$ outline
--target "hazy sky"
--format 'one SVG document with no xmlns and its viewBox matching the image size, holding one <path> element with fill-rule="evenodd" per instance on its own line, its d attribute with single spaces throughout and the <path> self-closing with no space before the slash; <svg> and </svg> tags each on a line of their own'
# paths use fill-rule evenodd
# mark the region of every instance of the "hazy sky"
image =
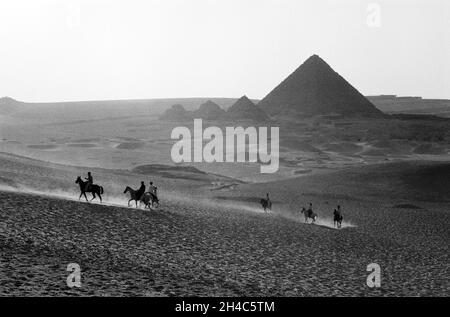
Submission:
<svg viewBox="0 0 450 317">
<path fill-rule="evenodd" d="M 244 94 L 252 98 L 262 98 L 283 79 L 312 54 L 318 54 L 365 95 L 378 94 L 416 95 L 437 98 L 450 98 L 450 0 L 329 0 L 144 0 L 69 0 L 0 0 L 0 96 L 8 96 L 25 101 L 48 101 L 188 97 L 238 97 Z"/>
</svg>

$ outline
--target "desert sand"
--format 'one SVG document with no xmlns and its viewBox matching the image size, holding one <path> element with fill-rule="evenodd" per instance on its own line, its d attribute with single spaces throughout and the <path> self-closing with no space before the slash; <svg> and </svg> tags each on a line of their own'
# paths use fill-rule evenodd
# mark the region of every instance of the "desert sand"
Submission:
<svg viewBox="0 0 450 317">
<path fill-rule="evenodd" d="M 151 177 L 160 185 L 162 205 L 155 210 L 126 208 L 127 197 L 113 183 L 132 184 L 139 176 L 130 171 L 93 169 L 93 173 L 105 188 L 104 204 L 79 202 L 74 177 L 82 168 L 53 164 L 2 153 L 0 203 L 1 295 L 153 296 L 420 296 L 446 296 L 449 292 L 449 212 L 450 200 L 448 195 L 433 196 L 433 187 L 426 193 L 415 182 L 414 175 L 424 173 L 429 176 L 427 186 L 432 186 L 435 174 L 449 169 L 446 163 L 426 162 L 396 163 L 300 177 L 269 183 L 241 183 L 215 191 L 211 179 L 180 179 Z M 382 268 L 382 287 L 373 289 L 366 286 L 366 266 L 377 262 Z M 78 263 L 82 271 L 82 288 L 71 288 L 66 285 L 68 263 Z M 311 201 L 320 217 L 316 224 L 305 224 L 297 210 Z M 331 210 L 340 203 L 344 210 L 344 225 L 342 229 L 332 229 Z M 270 191 L 274 206 L 271 213 L 262 212 L 257 199 Z M 375 181 L 369 185 L 364 179 L 371 174 Z M 413 189 L 419 190 L 423 195 L 416 195 Z M 217 181 L 227 184 L 228 178 Z M 48 174 L 54 182 L 49 184 Z"/>
</svg>

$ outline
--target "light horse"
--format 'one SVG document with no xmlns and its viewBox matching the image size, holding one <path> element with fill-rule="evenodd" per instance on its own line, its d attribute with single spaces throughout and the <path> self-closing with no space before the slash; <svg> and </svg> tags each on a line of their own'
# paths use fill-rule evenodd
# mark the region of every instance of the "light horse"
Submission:
<svg viewBox="0 0 450 317">
<path fill-rule="evenodd" d="M 159 200 L 157 196 L 153 193 L 149 192 L 147 192 L 143 194 L 141 198 L 141 201 L 144 202 L 145 206 L 149 208 L 150 210 L 150 206 L 155 208 L 159 207 Z"/>
<path fill-rule="evenodd" d="M 84 194 L 84 196 L 87 202 L 88 200 L 86 194 L 86 192 L 90 192 L 91 192 L 93 196 L 91 200 L 91 201 L 96 198 L 96 194 L 97 194 L 100 200 L 100 202 L 102 202 L 102 198 L 101 196 L 104 192 L 103 187 L 95 184 L 90 185 L 88 190 L 86 191 L 86 187 L 87 182 L 83 181 L 80 176 L 78 176 L 75 182 L 75 183 L 79 184 L 81 194 L 80 192 L 79 200 Z"/>
<path fill-rule="evenodd" d="M 128 202 L 128 207 L 130 206 L 130 202 L 134 200 L 137 208 L 138 202 L 143 202 L 145 205 L 146 208 L 147 206 L 150 210 L 150 206 L 154 207 L 158 207 L 159 205 L 159 201 L 157 197 L 152 193 L 148 192 L 142 194 L 139 200 L 137 196 L 138 191 L 131 188 L 131 187 L 127 186 L 124 191 L 124 193 L 130 192 L 130 198 Z"/>
<path fill-rule="evenodd" d="M 335 209 L 333 213 L 334 215 L 334 227 L 341 228 L 342 224 L 343 218 L 342 214 L 337 210 Z"/>
<path fill-rule="evenodd" d="M 307 210 L 303 207 L 301 211 L 301 213 L 303 213 L 305 218 L 305 222 L 308 223 L 308 218 L 310 218 L 312 219 L 312 223 L 316 223 L 315 222 L 317 218 L 319 216 L 310 209 Z"/>
</svg>

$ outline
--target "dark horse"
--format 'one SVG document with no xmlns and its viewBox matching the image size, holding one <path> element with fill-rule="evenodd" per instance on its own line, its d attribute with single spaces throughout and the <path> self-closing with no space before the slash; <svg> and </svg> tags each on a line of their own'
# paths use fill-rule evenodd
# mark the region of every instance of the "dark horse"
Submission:
<svg viewBox="0 0 450 317">
<path fill-rule="evenodd" d="M 137 204 L 139 199 L 138 198 L 138 190 L 134 190 L 134 189 L 128 186 L 127 186 L 124 191 L 124 193 L 125 195 L 128 191 L 130 194 L 130 198 L 128 202 L 128 207 L 130 207 L 130 202 L 134 200 L 136 204 L 136 208 L 137 208 Z"/>
<path fill-rule="evenodd" d="M 337 210 L 335 209 L 333 213 L 334 215 L 334 227 L 341 228 L 342 223 L 343 219 L 343 217 L 341 213 Z"/>
<path fill-rule="evenodd" d="M 261 199 L 260 201 L 261 205 L 265 212 L 267 212 L 267 210 L 271 210 L 272 206 L 272 202 L 270 200 L 266 199 Z"/>
<path fill-rule="evenodd" d="M 315 213 L 310 209 L 307 210 L 303 207 L 301 211 L 302 214 L 303 212 L 305 219 L 306 224 L 308 222 L 308 218 L 311 218 L 313 224 L 316 221 L 317 217 L 318 217 L 316 213 Z"/>
<path fill-rule="evenodd" d="M 104 192 L 103 187 L 95 184 L 90 185 L 89 189 L 86 191 L 86 183 L 88 182 L 83 181 L 80 176 L 78 176 L 75 183 L 79 184 L 80 189 L 81 193 L 80 192 L 79 200 L 84 194 L 84 196 L 87 202 L 88 200 L 86 194 L 86 192 L 90 192 L 92 193 L 93 197 L 91 200 L 91 201 L 96 198 L 96 194 L 98 195 L 101 202 L 102 202 L 102 199 L 101 194 L 105 193 Z"/>
</svg>

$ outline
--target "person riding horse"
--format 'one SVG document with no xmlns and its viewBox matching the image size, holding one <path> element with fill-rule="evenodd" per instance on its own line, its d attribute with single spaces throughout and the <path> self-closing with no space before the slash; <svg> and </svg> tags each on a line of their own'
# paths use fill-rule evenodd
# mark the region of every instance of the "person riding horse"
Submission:
<svg viewBox="0 0 450 317">
<path fill-rule="evenodd" d="M 341 212 L 341 207 L 339 204 L 337 207 L 337 211 L 335 208 L 333 213 L 334 219 L 334 226 L 340 228 L 341 228 L 342 223 L 343 219 L 342 210 Z"/>
<path fill-rule="evenodd" d="M 130 198 L 128 201 L 128 206 L 130 206 L 130 201 L 135 201 L 136 207 L 138 206 L 138 202 L 142 202 L 144 203 L 146 207 L 150 208 L 150 206 L 158 207 L 159 205 L 159 201 L 157 197 L 156 196 L 156 188 L 151 181 L 149 191 L 146 192 L 146 188 L 144 183 L 142 180 L 141 185 L 141 186 L 138 190 L 134 190 L 134 189 L 128 186 L 125 188 L 124 193 L 130 193 Z"/>
<path fill-rule="evenodd" d="M 157 197 L 157 187 L 153 185 L 153 182 L 148 183 L 150 184 L 148 192 L 152 194 L 156 197 Z"/>
<path fill-rule="evenodd" d="M 153 182 L 151 181 L 150 180 L 149 185 L 150 185 L 147 192 L 145 194 L 142 199 L 146 204 L 148 206 L 153 206 L 158 207 L 159 205 L 159 200 L 157 196 L 157 187 L 153 185 Z"/>
<path fill-rule="evenodd" d="M 307 219 L 312 219 L 312 221 L 314 224 L 318 216 L 317 214 L 313 212 L 312 207 L 312 203 L 310 203 L 308 209 L 305 209 L 304 206 L 300 212 L 303 214 L 304 214 L 305 220 L 306 223 L 309 220 Z"/>
<path fill-rule="evenodd" d="M 93 196 L 91 200 L 95 199 L 97 194 L 99 197 L 100 201 L 102 201 L 102 197 L 100 196 L 104 193 L 104 189 L 101 185 L 93 184 L 93 178 L 90 172 L 89 172 L 85 182 L 82 180 L 81 176 L 78 176 L 75 182 L 75 183 L 79 184 L 80 192 L 79 200 L 83 195 L 85 198 L 87 202 L 88 200 L 86 194 L 90 192 Z"/>
<path fill-rule="evenodd" d="M 91 186 L 93 183 L 93 178 L 90 171 L 89 173 L 88 171 L 87 175 L 89 175 L 84 179 L 87 181 L 85 187 L 85 192 L 88 192 L 89 191 Z"/>
<path fill-rule="evenodd" d="M 141 181 L 141 185 L 139 189 L 136 192 L 136 198 L 137 200 L 141 200 L 142 197 L 145 192 L 146 189 L 144 181 Z"/>
<path fill-rule="evenodd" d="M 271 210 L 272 206 L 272 202 L 271 202 L 269 197 L 269 193 L 266 193 L 266 197 L 265 199 L 261 199 L 260 201 L 262 208 L 263 206 L 264 211 Z"/>
</svg>

